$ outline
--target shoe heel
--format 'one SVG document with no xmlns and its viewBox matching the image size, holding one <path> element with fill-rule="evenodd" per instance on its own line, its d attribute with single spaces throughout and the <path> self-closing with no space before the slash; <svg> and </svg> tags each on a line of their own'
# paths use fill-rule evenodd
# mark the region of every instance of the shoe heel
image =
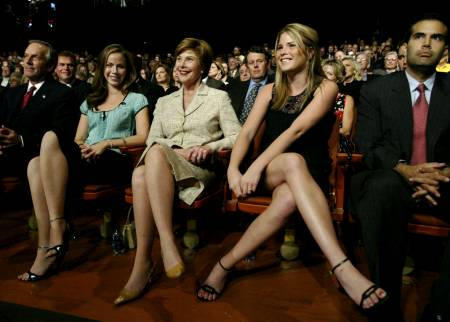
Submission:
<svg viewBox="0 0 450 322">
<path fill-rule="evenodd" d="M 180 277 L 185 271 L 185 267 L 183 263 L 179 263 L 165 271 L 168 278 L 175 279 Z"/>
</svg>

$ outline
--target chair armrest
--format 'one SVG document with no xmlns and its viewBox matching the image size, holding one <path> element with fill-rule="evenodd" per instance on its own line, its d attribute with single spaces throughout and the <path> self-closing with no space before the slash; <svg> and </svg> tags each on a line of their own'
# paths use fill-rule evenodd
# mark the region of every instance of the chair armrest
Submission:
<svg viewBox="0 0 450 322">
<path fill-rule="evenodd" d="M 125 147 L 120 147 L 120 149 L 121 153 L 129 155 L 133 165 L 134 166 L 136 165 L 139 159 L 146 147 L 144 144 L 143 146 Z"/>
</svg>

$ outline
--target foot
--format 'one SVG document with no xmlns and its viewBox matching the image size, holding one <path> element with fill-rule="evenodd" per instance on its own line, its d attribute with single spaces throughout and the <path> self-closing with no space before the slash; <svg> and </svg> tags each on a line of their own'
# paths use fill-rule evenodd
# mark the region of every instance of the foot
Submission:
<svg viewBox="0 0 450 322">
<path fill-rule="evenodd" d="M 64 243 L 64 235 L 66 228 L 66 220 L 62 217 L 58 217 L 58 218 L 51 220 L 50 221 L 50 248 L 59 245 L 63 245 Z M 53 249 L 54 250 L 49 250 L 46 255 L 46 256 L 50 258 L 55 256 L 56 254 L 57 256 L 57 251 Z"/>
<path fill-rule="evenodd" d="M 29 271 L 22 274 L 17 277 L 20 280 L 24 281 L 28 281 L 30 280 L 30 276 L 29 272 L 38 276 L 44 276 L 47 272 L 55 260 L 55 258 L 48 258 L 47 255 L 47 247 L 39 247 L 37 251 L 37 254 L 34 262 L 32 266 Z"/>
<path fill-rule="evenodd" d="M 154 275 L 154 271 L 155 267 L 151 261 L 139 267 L 136 267 L 139 265 L 135 265 L 128 281 L 114 302 L 115 305 L 123 304 L 130 301 L 135 299 L 142 295 L 142 294 L 146 288 L 146 286 L 150 284 Z"/>
<path fill-rule="evenodd" d="M 224 268 L 218 261 L 214 267 L 207 278 L 200 287 L 197 292 L 197 298 L 204 301 L 215 301 L 221 294 L 225 285 L 226 281 L 226 277 L 230 270 Z"/>
<path fill-rule="evenodd" d="M 164 266 L 166 274 L 170 278 L 177 278 L 183 274 L 185 270 L 185 266 L 174 241 L 169 242 L 161 242 L 161 250 L 163 261 Z"/>
<path fill-rule="evenodd" d="M 387 293 L 382 289 L 378 287 L 374 287 L 373 292 L 362 301 L 362 297 L 366 291 L 375 285 L 365 277 L 354 267 L 350 261 L 345 261 L 334 270 L 334 273 L 338 279 L 341 285 L 352 300 L 364 310 L 370 309 L 382 300 L 387 298 Z"/>
</svg>

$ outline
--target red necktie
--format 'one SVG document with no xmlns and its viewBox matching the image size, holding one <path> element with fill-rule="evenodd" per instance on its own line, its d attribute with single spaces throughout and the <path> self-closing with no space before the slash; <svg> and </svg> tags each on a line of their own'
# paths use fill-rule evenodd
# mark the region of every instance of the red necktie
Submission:
<svg viewBox="0 0 450 322">
<path fill-rule="evenodd" d="M 428 109 L 429 106 L 425 96 L 425 89 L 426 89 L 424 84 L 419 84 L 417 88 L 415 89 L 419 91 L 419 96 L 412 108 L 413 110 L 413 134 L 412 151 L 412 155 L 410 164 L 413 165 L 424 163 L 427 161 L 426 154 L 426 129 Z"/>
<path fill-rule="evenodd" d="M 33 95 L 33 94 L 36 89 L 35 85 L 34 87 L 33 85 L 24 96 L 22 102 L 21 106 L 21 110 L 22 110 L 26 107 L 30 100 Z"/>
</svg>

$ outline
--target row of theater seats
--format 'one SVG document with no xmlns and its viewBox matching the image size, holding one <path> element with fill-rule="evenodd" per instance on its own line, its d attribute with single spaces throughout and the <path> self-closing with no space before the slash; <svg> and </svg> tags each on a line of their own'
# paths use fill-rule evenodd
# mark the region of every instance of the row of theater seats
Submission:
<svg viewBox="0 0 450 322">
<path fill-rule="evenodd" d="M 202 215 L 213 216 L 218 213 L 211 210 L 221 208 L 217 205 L 223 205 L 224 212 L 237 212 L 257 215 L 263 212 L 271 202 L 271 196 L 250 196 L 246 198 L 238 198 L 229 190 L 224 173 L 222 178 L 212 187 L 203 193 L 192 205 L 188 205 L 181 201 L 176 201 L 174 206 L 188 218 L 187 225 L 187 230 L 183 238 L 185 246 L 189 248 L 196 248 L 199 243 L 199 237 L 195 231 L 196 227 L 195 218 Z M 328 197 L 331 213 L 337 228 L 338 236 L 343 240 L 350 241 L 344 233 L 354 221 L 346 205 L 348 187 L 348 169 L 357 167 L 362 162 L 362 154 L 349 154 L 338 152 L 339 138 L 337 123 L 329 140 L 330 155 L 333 162 L 330 178 L 330 192 Z M 111 185 L 96 185 L 92 184 L 84 187 L 81 199 L 85 201 L 94 201 L 99 202 L 111 200 L 118 200 L 124 198 L 126 203 L 132 205 L 133 197 L 131 186 L 126 187 Z M 411 218 L 408 229 L 411 233 L 442 237 L 448 236 L 450 229 L 448 224 L 436 217 L 426 214 L 415 213 Z M 281 255 L 286 259 L 293 259 L 298 256 L 299 250 L 293 239 L 292 226 L 285 231 L 285 242 L 281 248 Z M 0 181 L 0 191 L 13 191 L 21 184 L 17 178 L 5 178 Z M 255 137 L 251 157 L 255 159 L 258 154 L 264 126 L 262 126 Z M 133 160 L 137 161 L 144 147 L 123 149 L 122 152 L 129 154 Z M 218 152 L 218 158 L 226 169 L 231 152 L 227 150 Z M 353 246 L 346 244 L 346 248 Z"/>
</svg>

